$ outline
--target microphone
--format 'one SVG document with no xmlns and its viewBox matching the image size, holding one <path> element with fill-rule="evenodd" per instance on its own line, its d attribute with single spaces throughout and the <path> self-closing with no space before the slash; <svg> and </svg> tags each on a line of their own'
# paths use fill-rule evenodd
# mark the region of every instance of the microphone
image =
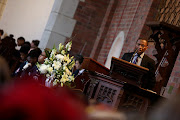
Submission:
<svg viewBox="0 0 180 120">
<path fill-rule="evenodd" d="M 130 63 L 132 63 L 133 59 L 134 58 L 136 53 L 138 52 L 139 48 L 137 48 L 131 58 Z"/>
</svg>

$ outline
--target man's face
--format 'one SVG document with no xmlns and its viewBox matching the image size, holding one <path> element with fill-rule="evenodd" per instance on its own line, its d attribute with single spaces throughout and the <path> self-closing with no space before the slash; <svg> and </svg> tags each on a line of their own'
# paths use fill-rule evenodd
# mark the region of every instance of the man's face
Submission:
<svg viewBox="0 0 180 120">
<path fill-rule="evenodd" d="M 40 56 L 38 58 L 38 62 L 42 64 L 43 62 L 44 64 L 44 60 L 46 57 L 46 53 L 44 52 L 42 52 Z"/>
<path fill-rule="evenodd" d="M 147 42 L 148 41 L 144 40 L 141 39 L 137 41 L 136 45 L 136 49 L 138 49 L 137 52 L 139 55 L 140 55 L 147 50 L 148 46 L 147 47 Z"/>
<path fill-rule="evenodd" d="M 31 48 L 36 48 L 36 47 L 32 41 L 31 44 Z"/>
<path fill-rule="evenodd" d="M 17 41 L 17 45 L 20 46 L 22 46 L 24 43 L 24 41 L 19 39 Z"/>
<path fill-rule="evenodd" d="M 27 58 L 28 62 L 32 64 L 32 65 L 36 64 L 37 60 L 37 58 L 28 56 Z"/>
<path fill-rule="evenodd" d="M 81 65 L 77 59 L 75 62 L 75 65 L 76 69 L 80 69 L 81 67 Z"/>
<path fill-rule="evenodd" d="M 27 54 L 23 53 L 20 53 L 20 56 L 23 61 L 25 61 L 27 57 Z"/>
</svg>

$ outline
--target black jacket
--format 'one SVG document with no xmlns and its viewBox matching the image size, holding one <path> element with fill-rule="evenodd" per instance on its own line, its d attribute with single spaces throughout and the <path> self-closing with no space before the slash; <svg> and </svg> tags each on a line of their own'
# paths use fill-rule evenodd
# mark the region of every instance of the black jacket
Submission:
<svg viewBox="0 0 180 120">
<path fill-rule="evenodd" d="M 146 55 L 144 53 L 144 56 L 141 62 L 141 66 L 142 66 L 149 69 L 149 72 L 141 79 L 143 80 L 142 83 L 142 87 L 148 89 L 152 89 L 154 87 L 155 83 L 155 61 Z M 125 53 L 122 58 L 122 59 L 127 61 L 130 62 L 131 58 L 134 53 L 135 52 L 130 52 L 132 53 Z"/>
</svg>

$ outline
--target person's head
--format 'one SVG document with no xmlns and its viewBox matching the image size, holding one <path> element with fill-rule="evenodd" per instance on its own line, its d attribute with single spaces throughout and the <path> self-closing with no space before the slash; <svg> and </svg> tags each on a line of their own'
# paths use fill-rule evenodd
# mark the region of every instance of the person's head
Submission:
<svg viewBox="0 0 180 120">
<path fill-rule="evenodd" d="M 162 99 L 156 106 L 152 107 L 156 109 L 152 109 L 149 114 L 149 116 L 147 120 L 180 120 L 180 94 L 178 93 L 175 94 L 177 95 L 172 95 L 171 97 L 167 99 Z"/>
<path fill-rule="evenodd" d="M 4 33 L 4 31 L 2 30 L 0 30 L 0 38 Z"/>
<path fill-rule="evenodd" d="M 37 48 L 39 44 L 40 41 L 38 40 L 33 40 L 31 43 L 31 48 Z"/>
<path fill-rule="evenodd" d="M 42 52 L 40 48 L 36 48 L 33 50 L 37 50 L 36 51 L 38 55 L 38 58 Z"/>
<path fill-rule="evenodd" d="M 147 50 L 148 46 L 148 41 L 145 39 L 138 39 L 136 43 L 136 48 L 134 49 L 136 49 L 138 54 L 140 55 Z"/>
<path fill-rule="evenodd" d="M 24 42 L 24 46 L 25 44 L 30 46 L 31 48 L 31 46 L 30 42 L 26 41 Z"/>
<path fill-rule="evenodd" d="M 30 53 L 29 53 L 27 58 L 28 62 L 32 64 L 33 65 L 35 65 L 36 64 L 38 60 L 39 54 L 37 51 L 38 50 L 31 50 Z"/>
<path fill-rule="evenodd" d="M 17 40 L 17 44 L 18 46 L 22 46 L 24 44 L 25 40 L 25 38 L 23 37 L 19 37 Z"/>
<path fill-rule="evenodd" d="M 0 85 L 4 85 L 5 83 L 9 82 L 10 78 L 10 73 L 8 65 L 4 58 L 0 57 L 0 65 L 1 63 L 0 68 Z"/>
<path fill-rule="evenodd" d="M 80 69 L 84 59 L 82 55 L 76 55 L 75 58 L 75 65 L 76 69 Z"/>
<path fill-rule="evenodd" d="M 13 39 L 14 39 L 14 35 L 12 34 L 10 34 L 9 37 Z"/>
<path fill-rule="evenodd" d="M 38 60 L 38 62 L 41 64 L 43 64 L 45 59 L 47 56 L 46 55 L 46 51 L 50 50 L 47 48 L 39 55 Z"/>
<path fill-rule="evenodd" d="M 22 46 L 19 51 L 20 52 L 20 56 L 23 61 L 25 61 L 27 57 L 28 53 L 29 49 L 30 51 L 30 46 L 25 44 L 25 45 Z"/>
</svg>

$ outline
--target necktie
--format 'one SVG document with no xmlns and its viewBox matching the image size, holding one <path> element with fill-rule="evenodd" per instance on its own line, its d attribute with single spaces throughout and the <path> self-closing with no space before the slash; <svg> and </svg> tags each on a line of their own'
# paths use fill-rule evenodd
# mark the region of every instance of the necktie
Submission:
<svg viewBox="0 0 180 120">
<path fill-rule="evenodd" d="M 131 63 L 136 64 L 138 63 L 138 55 L 136 55 L 133 62 Z"/>
</svg>

